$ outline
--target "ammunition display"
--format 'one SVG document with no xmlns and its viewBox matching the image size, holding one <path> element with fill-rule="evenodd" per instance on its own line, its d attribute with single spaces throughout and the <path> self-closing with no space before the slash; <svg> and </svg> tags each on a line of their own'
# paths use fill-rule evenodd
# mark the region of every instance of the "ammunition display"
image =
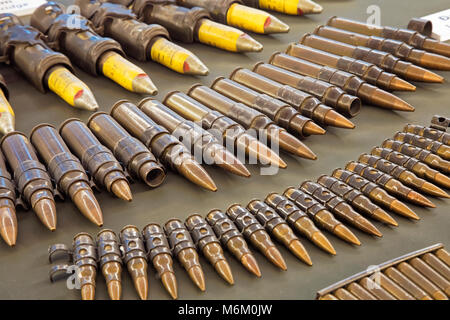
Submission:
<svg viewBox="0 0 450 320">
<path fill-rule="evenodd" d="M 274 16 L 264 11 L 243 5 L 241 0 L 177 0 L 178 4 L 188 8 L 197 7 L 201 7 L 207 10 L 211 16 L 215 21 L 235 27 L 261 34 L 284 33 L 289 32 L 289 26 L 284 23 Z"/>
<path fill-rule="evenodd" d="M 404 132 L 406 132 L 425 137 L 426 138 L 441 142 L 448 146 L 450 146 L 450 134 L 445 132 L 428 127 L 421 126 L 419 125 L 407 124 L 403 129 Z"/>
<path fill-rule="evenodd" d="M 139 93 L 144 93 L 153 95 L 157 93 L 157 89 L 144 71 L 124 58 L 122 49 L 119 43 L 112 39 L 99 36 L 93 29 L 91 22 L 82 16 L 65 13 L 65 9 L 60 5 L 52 1 L 42 5 L 35 10 L 31 18 L 31 25 L 46 35 L 49 43 L 52 43 L 54 48 L 61 51 L 65 54 L 78 66 L 85 71 L 96 76 L 101 73 L 128 90 Z"/>
<path fill-rule="evenodd" d="M 185 119 L 157 100 L 149 98 L 146 98 L 137 105 L 144 113 L 157 123 L 165 128 L 175 136 L 179 138 L 186 148 L 190 149 L 197 161 L 203 161 L 207 164 L 214 164 L 230 172 L 241 176 L 248 177 L 251 175 L 247 168 L 232 153 L 228 151 L 214 135 L 205 130 L 194 122 Z"/>
<path fill-rule="evenodd" d="M 140 22 L 132 11 L 121 5 L 112 3 L 102 3 L 101 1 L 83 0 L 76 0 L 75 3 L 80 7 L 82 15 L 91 20 L 95 27 L 96 31 L 101 32 L 102 36 L 110 37 L 119 42 L 125 52 L 132 57 L 141 61 L 153 60 L 179 73 L 195 75 L 207 75 L 209 70 L 198 57 L 191 52 L 181 47 L 170 41 L 170 37 L 168 31 L 162 26 L 155 24 L 147 24 Z"/>
<path fill-rule="evenodd" d="M 12 14 L 2 13 L 0 16 L 0 54 L 4 59 L 4 61 L 19 70 L 39 91 L 44 92 L 49 89 L 58 95 L 70 105 L 74 107 L 92 111 L 98 109 L 98 105 L 91 91 L 83 82 L 73 75 L 73 68 L 68 58 L 64 55 L 54 51 L 43 41 L 44 35 L 36 29 L 30 26 L 25 26 L 18 17 Z"/>
<path fill-rule="evenodd" d="M 149 151 L 147 147 L 138 140 L 129 135 L 127 131 L 120 126 L 112 117 L 107 114 L 102 112 L 98 112 L 89 118 L 87 125 L 100 141 L 103 144 L 111 150 L 116 157 L 127 169 L 134 177 L 139 178 L 150 187 L 157 187 L 162 184 L 165 178 L 165 170 L 156 160 L 153 154 Z"/>
<path fill-rule="evenodd" d="M 126 264 L 128 272 L 132 279 L 135 288 L 141 300 L 147 300 L 148 294 L 148 282 L 146 253 L 143 240 L 138 228 L 132 225 L 127 225 L 120 231 L 121 249 L 123 256 L 123 262 Z"/>
<path fill-rule="evenodd" d="M 193 214 L 186 219 L 185 222 L 186 227 L 189 231 L 195 244 L 214 268 L 219 275 L 229 284 L 233 286 L 234 281 L 231 269 L 225 257 L 219 241 L 215 235 L 212 229 L 203 217 L 197 214 Z"/>
<path fill-rule="evenodd" d="M 329 107 L 321 103 L 318 99 L 311 95 L 287 85 L 283 85 L 267 78 L 247 69 L 241 68 L 236 68 L 231 74 L 230 79 L 255 90 L 269 95 L 290 104 L 295 108 L 303 115 L 312 119 L 322 124 L 334 126 L 342 128 L 352 129 L 355 127 L 353 123 Z"/>
<path fill-rule="evenodd" d="M 439 260 L 435 255 L 437 251 L 444 247 L 442 244 L 436 244 L 431 246 L 402 256 L 385 262 L 349 277 L 317 292 L 317 299 L 321 300 L 329 294 L 339 296 L 338 289 L 347 289 L 359 300 L 364 300 L 374 298 L 382 300 L 386 299 L 393 300 L 448 300 L 448 290 L 449 278 L 439 274 L 433 267 L 423 260 L 425 256 L 431 256 Z M 369 296 L 366 294 L 365 289 L 369 292 Z"/>
<path fill-rule="evenodd" d="M 445 160 L 450 160 L 450 147 L 438 141 L 433 141 L 433 140 L 409 133 L 397 132 L 393 138 L 394 140 L 404 142 L 412 145 L 432 152 L 432 153 L 436 154 Z"/>
<path fill-rule="evenodd" d="M 142 231 L 142 236 L 147 251 L 147 260 L 152 263 L 153 266 L 157 272 L 165 288 L 174 300 L 178 298 L 178 288 L 173 265 L 172 253 L 163 229 L 159 224 L 151 223 L 144 227 Z"/>
<path fill-rule="evenodd" d="M 4 135 L 15 130 L 15 115 L 13 110 L 9 102 L 9 93 L 6 82 L 3 76 L 0 73 L 0 133 Z"/>
<path fill-rule="evenodd" d="M 182 175 L 192 182 L 210 191 L 216 191 L 217 187 L 212 179 L 199 163 L 197 163 L 184 145 L 167 131 L 165 128 L 157 124 L 135 105 L 127 101 L 118 101 L 111 109 L 110 113 L 113 118 L 134 136 L 147 146 L 165 166 Z"/>
<path fill-rule="evenodd" d="M 266 135 L 271 142 L 279 146 L 284 150 L 301 157 L 314 160 L 318 157 L 305 145 L 285 130 L 276 125 L 271 119 L 264 114 L 241 103 L 237 103 L 225 96 L 203 85 L 195 85 L 188 90 L 188 95 L 210 108 L 221 113 L 239 123 L 247 129 L 253 129 L 259 137 Z"/>
<path fill-rule="evenodd" d="M 54 188 L 50 177 L 45 167 L 39 160 L 35 150 L 25 134 L 18 132 L 11 132 L 3 137 L 0 143 L 3 154 L 9 165 L 12 169 L 16 188 L 26 202 L 36 214 L 40 220 L 49 230 L 53 231 L 56 229 L 57 221 L 56 210 L 54 198 Z"/>
<path fill-rule="evenodd" d="M 90 186 L 89 180 L 83 167 L 79 160 L 72 154 L 62 138 L 53 126 L 46 124 L 42 124 L 37 126 L 31 131 L 30 138 L 38 153 L 43 160 L 58 189 L 64 194 L 70 197 L 74 204 L 85 217 L 98 226 L 103 226 L 103 214 Z"/>
<path fill-rule="evenodd" d="M 121 165 L 114 156 L 111 151 L 101 144 L 95 136 L 84 123 L 77 119 L 68 119 L 61 125 L 59 130 L 60 134 L 71 150 L 81 161 L 83 166 L 94 179 L 97 184 L 105 188 L 119 198 L 128 201 L 132 201 L 132 194 L 126 177 Z"/>
</svg>

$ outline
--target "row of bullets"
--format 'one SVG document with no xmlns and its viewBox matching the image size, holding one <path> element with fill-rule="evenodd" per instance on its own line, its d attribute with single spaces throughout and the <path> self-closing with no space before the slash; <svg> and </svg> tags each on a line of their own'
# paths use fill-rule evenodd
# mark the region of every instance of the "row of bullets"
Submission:
<svg viewBox="0 0 450 320">
<path fill-rule="evenodd" d="M 369 268 L 365 271 L 358 273 L 317 292 L 317 299 L 322 300 L 448 300 L 450 296 L 450 253 L 445 250 L 443 244 L 436 244 L 410 253 Z"/>
</svg>

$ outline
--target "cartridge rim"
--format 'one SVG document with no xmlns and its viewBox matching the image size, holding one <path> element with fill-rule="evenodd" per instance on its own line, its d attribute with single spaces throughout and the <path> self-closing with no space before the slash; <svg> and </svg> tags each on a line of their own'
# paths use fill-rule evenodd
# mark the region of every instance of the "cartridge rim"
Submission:
<svg viewBox="0 0 450 320">
<path fill-rule="evenodd" d="M 87 236 L 92 239 L 93 242 L 94 240 L 94 239 L 91 234 L 90 234 L 86 232 L 80 232 L 76 234 L 73 238 L 73 240 L 74 240 L 79 237 L 82 236 Z"/>
<path fill-rule="evenodd" d="M 270 65 L 277 54 L 278 55 L 282 53 L 281 51 L 276 51 L 269 57 L 268 62 Z M 293 44 L 294 43 L 290 43 L 289 46 Z M 286 51 L 287 53 L 287 50 Z"/>
<path fill-rule="evenodd" d="M 120 233 L 123 233 L 124 230 L 130 228 L 134 229 L 138 232 L 139 232 L 139 228 L 137 226 L 129 224 L 129 225 L 124 226 L 120 231 Z"/>
<path fill-rule="evenodd" d="M 162 101 L 163 104 L 165 104 L 166 100 L 171 96 L 177 93 L 183 93 L 183 92 L 179 90 L 176 90 L 168 92 Z"/>
<path fill-rule="evenodd" d="M 97 112 L 91 115 L 88 119 L 86 124 L 88 125 L 86 126 L 90 126 L 91 121 L 96 117 L 100 115 L 108 115 L 109 117 L 109 114 L 103 111 L 98 111 L 100 112 Z"/>
<path fill-rule="evenodd" d="M 127 103 L 129 103 L 135 105 L 132 102 L 126 99 L 123 99 L 116 101 L 112 106 L 110 110 L 109 115 L 113 116 L 113 113 L 116 108 L 121 105 Z"/>
<path fill-rule="evenodd" d="M 240 70 L 246 69 L 242 67 L 237 67 L 237 68 L 233 70 L 230 74 L 229 78 L 232 79 L 236 72 L 238 72 Z"/>
<path fill-rule="evenodd" d="M 218 76 L 220 77 L 215 78 L 211 84 L 210 86 L 212 89 L 214 85 L 219 81 L 224 79 L 228 79 L 227 78 L 223 76 Z"/>
<path fill-rule="evenodd" d="M 142 107 L 142 105 L 149 101 L 154 100 L 158 100 L 153 97 L 146 97 L 144 98 L 137 103 L 136 105 L 140 110 Z"/>
<path fill-rule="evenodd" d="M 111 229 L 108 228 L 104 229 L 103 229 L 98 232 L 96 236 L 97 240 L 97 242 L 99 238 L 102 233 L 109 232 L 113 233 L 116 237 L 117 236 L 115 232 Z"/>
<path fill-rule="evenodd" d="M 81 119 L 77 118 L 70 118 L 68 119 L 67 119 L 61 123 L 59 127 L 58 132 L 61 134 L 62 131 L 65 126 L 70 122 L 77 121 L 83 123 Z"/>
<path fill-rule="evenodd" d="M 27 135 L 24 133 L 20 131 L 13 131 L 11 132 L 10 132 L 3 136 L 0 141 L 0 147 L 2 146 L 6 138 L 13 135 L 21 135 L 25 137 L 27 139 L 29 139 Z"/>
<path fill-rule="evenodd" d="M 205 86 L 204 85 L 200 83 L 196 83 L 194 84 L 187 90 L 187 94 L 190 95 L 191 92 L 196 88 L 201 86 Z"/>
</svg>

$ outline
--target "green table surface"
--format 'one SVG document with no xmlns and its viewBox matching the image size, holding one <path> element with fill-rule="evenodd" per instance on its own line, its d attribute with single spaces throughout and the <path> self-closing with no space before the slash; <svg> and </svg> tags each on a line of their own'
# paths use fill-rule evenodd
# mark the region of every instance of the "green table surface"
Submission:
<svg viewBox="0 0 450 320">
<path fill-rule="evenodd" d="M 250 166 L 252 177 L 248 179 L 237 177 L 213 167 L 206 168 L 218 185 L 218 193 L 203 191 L 178 175 L 169 172 L 165 184 L 151 191 L 141 183 L 132 184 L 134 200 L 130 203 L 115 199 L 105 191 L 97 195 L 104 214 L 105 227 L 118 231 L 125 225 L 134 224 L 141 228 L 151 222 L 163 223 L 172 217 L 184 218 L 193 213 L 205 214 L 214 208 L 226 209 L 232 202 L 245 204 L 251 199 L 264 197 L 271 191 L 281 192 L 289 186 L 298 186 L 300 182 L 330 173 L 390 137 L 407 123 L 428 125 L 433 114 L 449 115 L 450 83 L 440 84 L 417 83 L 417 93 L 397 93 L 417 108 L 413 113 L 396 113 L 364 105 L 360 114 L 353 120 L 356 125 L 354 130 L 329 128 L 326 135 L 309 137 L 305 141 L 318 156 L 318 161 L 309 161 L 282 154 L 289 167 L 272 176 L 261 176 L 259 166 Z M 313 299 L 318 290 L 373 265 L 439 242 L 450 246 L 450 201 L 433 199 L 438 208 L 428 210 L 410 205 L 423 219 L 415 223 L 393 214 L 399 223 L 398 229 L 375 223 L 385 237 L 376 239 L 352 228 L 362 242 L 362 246 L 354 247 L 326 233 L 337 251 L 337 256 L 330 256 L 305 239 L 301 241 L 309 252 L 314 264 L 311 268 L 299 261 L 282 246 L 278 246 L 288 265 L 287 272 L 280 271 L 254 250 L 263 275 L 260 280 L 252 276 L 227 252 L 226 254 L 235 278 L 235 285 L 228 286 L 202 256 L 201 261 L 205 273 L 207 290 L 204 294 L 196 288 L 177 262 L 175 266 L 180 299 Z M 284 50 L 288 43 L 295 41 L 334 15 L 366 20 L 368 6 L 375 4 L 381 8 L 381 21 L 383 25 L 405 26 L 411 17 L 419 17 L 448 8 L 448 0 L 425 1 L 359 0 L 324 0 L 318 2 L 324 6 L 323 14 L 298 17 L 274 14 L 292 27 L 288 34 L 267 36 L 252 35 L 265 46 L 261 53 L 235 54 L 198 44 L 184 45 L 208 65 L 211 73 L 206 77 L 192 77 L 180 75 L 155 63 L 138 63 L 151 77 L 159 89 L 159 98 L 163 98 L 166 93 L 175 89 L 184 91 L 198 81 L 208 86 L 217 76 L 227 76 L 237 66 L 250 67 L 259 61 L 266 61 L 273 52 Z M 52 284 L 49 280 L 48 246 L 55 243 L 70 243 L 76 233 L 84 231 L 95 235 L 99 230 L 79 213 L 70 201 L 57 202 L 58 216 L 58 228 L 52 234 L 40 223 L 33 212 L 18 210 L 19 233 L 16 247 L 10 248 L 0 240 L 0 299 L 80 299 L 78 290 L 68 290 L 64 280 Z M 28 134 L 35 125 L 45 122 L 58 126 L 65 119 L 75 117 L 87 120 L 91 113 L 71 108 L 52 93 L 42 94 L 20 76 L 4 69 L 8 76 L 11 101 L 16 113 L 17 129 Z M 107 111 L 115 101 L 125 98 L 137 103 L 142 97 L 126 91 L 106 78 L 95 78 L 77 69 L 76 74 L 92 88 L 102 111 Z M 149 268 L 150 299 L 170 299 L 154 271 Z M 123 272 L 123 299 L 138 299 L 128 274 Z M 98 275 L 96 299 L 108 299 L 103 278 Z M 439 73 L 450 80 L 450 71 Z"/>
</svg>

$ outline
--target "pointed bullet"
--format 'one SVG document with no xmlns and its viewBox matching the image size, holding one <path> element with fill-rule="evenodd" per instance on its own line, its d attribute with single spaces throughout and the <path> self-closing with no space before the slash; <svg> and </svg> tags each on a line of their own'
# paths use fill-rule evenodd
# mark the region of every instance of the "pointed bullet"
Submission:
<svg viewBox="0 0 450 320">
<path fill-rule="evenodd" d="M 376 105 L 386 108 L 394 110 L 411 112 L 415 110 L 415 108 L 408 103 L 401 99 L 388 92 L 385 91 L 377 88 L 371 98 L 373 103 Z"/>
<path fill-rule="evenodd" d="M 74 97 L 73 103 L 74 107 L 85 110 L 90 111 L 97 111 L 99 107 L 99 106 L 91 90 L 87 88 L 83 88 L 85 89 L 80 90 Z"/>
<path fill-rule="evenodd" d="M 360 229 L 367 233 L 374 235 L 378 237 L 382 237 L 383 235 L 376 227 L 365 218 L 361 216 L 356 218 L 356 223 Z"/>
<path fill-rule="evenodd" d="M 50 231 L 55 231 L 56 229 L 57 222 L 56 209 L 55 204 L 53 200 L 47 198 L 43 198 L 36 203 L 33 209 L 40 220 Z"/>
<path fill-rule="evenodd" d="M 281 254 L 276 247 L 271 247 L 266 250 L 265 255 L 273 264 L 284 271 L 288 270 L 287 269 L 286 263 Z"/>
<path fill-rule="evenodd" d="M 407 206 L 401 202 L 397 200 L 395 200 L 391 203 L 390 208 L 390 210 L 394 211 L 396 213 L 414 220 L 420 220 L 420 217 Z"/>
<path fill-rule="evenodd" d="M 231 285 L 235 284 L 234 283 L 234 281 L 230 266 L 229 265 L 226 260 L 219 260 L 214 267 L 215 269 L 221 277 Z"/>
<path fill-rule="evenodd" d="M 411 191 L 407 196 L 408 200 L 418 205 L 427 207 L 434 208 L 437 206 L 428 199 L 419 193 L 414 191 Z"/>
<path fill-rule="evenodd" d="M 103 216 L 102 211 L 94 195 L 90 190 L 86 189 L 82 189 L 77 192 L 72 196 L 72 200 L 80 212 L 93 223 L 100 227 L 103 225 Z"/>
<path fill-rule="evenodd" d="M 333 255 L 336 255 L 336 252 L 334 248 L 327 238 L 324 236 L 322 232 L 318 231 L 314 233 L 311 238 L 314 243 L 322 249 L 327 252 Z"/>
<path fill-rule="evenodd" d="M 340 128 L 351 129 L 355 128 L 355 125 L 349 120 L 340 114 L 333 110 L 329 110 L 325 117 L 325 121 L 327 125 L 335 126 Z"/>
<path fill-rule="evenodd" d="M 306 134 L 313 135 L 322 135 L 326 133 L 326 130 L 325 130 L 321 127 L 312 121 L 308 121 L 305 125 L 301 131 L 298 125 L 296 125 L 296 119 L 295 117 L 291 123 L 291 124 L 296 130 L 298 132 L 302 132 Z"/>
<path fill-rule="evenodd" d="M 390 85 L 391 89 L 395 91 L 416 91 L 416 86 L 398 77 L 394 77 L 390 83 Z"/>
<path fill-rule="evenodd" d="M 107 283 L 107 288 L 108 294 L 111 300 L 120 300 L 122 292 L 121 282 L 117 280 L 112 280 Z"/>
<path fill-rule="evenodd" d="M 425 69 L 417 66 L 413 64 L 411 64 L 406 70 L 406 72 L 405 77 L 414 81 L 418 81 L 434 83 L 441 83 L 445 80 L 444 79 L 443 77 L 435 73 Z"/>
<path fill-rule="evenodd" d="M 241 261 L 242 265 L 249 271 L 258 277 L 258 278 L 261 277 L 261 272 L 258 264 L 254 256 L 250 253 L 249 253 L 242 256 Z"/>
<path fill-rule="evenodd" d="M 146 276 L 136 276 L 132 275 L 132 279 L 134 284 L 134 286 L 141 300 L 147 300 L 148 294 L 148 280 Z"/>
<path fill-rule="evenodd" d="M 165 288 L 169 293 L 173 299 L 177 299 L 178 295 L 177 287 L 177 283 L 175 275 L 171 272 L 166 272 L 162 274 L 161 279 L 162 282 Z"/>
<path fill-rule="evenodd" d="M 289 32 L 290 28 L 289 25 L 286 24 L 273 15 L 270 15 L 266 20 L 264 26 L 264 33 L 266 34 L 281 33 L 285 33 Z"/>
<path fill-rule="evenodd" d="M 276 130 L 275 137 L 278 137 L 279 141 L 277 141 L 282 149 L 300 157 L 313 160 L 317 160 L 317 157 L 309 147 L 308 147 L 299 140 L 284 130 Z M 269 129 L 269 132 L 273 132 L 273 129 Z"/>
<path fill-rule="evenodd" d="M 133 197 L 128 182 L 124 180 L 116 180 L 111 186 L 111 190 L 114 195 L 123 200 L 128 201 L 132 201 Z"/>
<path fill-rule="evenodd" d="M 242 33 L 238 38 L 236 42 L 236 46 L 237 52 L 258 52 L 262 51 L 263 47 L 263 45 L 245 33 Z"/>
<path fill-rule="evenodd" d="M 311 266 L 313 264 L 310 257 L 308 253 L 300 241 L 301 240 L 293 240 L 289 245 L 289 250 L 298 258 L 303 261 L 307 264 Z"/>
<path fill-rule="evenodd" d="M 206 289 L 204 274 L 200 266 L 194 266 L 187 270 L 189 276 L 194 283 L 201 291 L 205 291 Z"/>
<path fill-rule="evenodd" d="M 441 55 L 428 52 L 424 52 L 421 57 L 420 60 L 419 64 L 425 67 L 427 67 L 433 69 L 449 71 L 450 69 L 450 58 Z"/>
<path fill-rule="evenodd" d="M 214 164 L 230 172 L 239 176 L 247 177 L 251 177 L 251 174 L 242 162 L 237 159 L 232 153 L 225 149 L 226 148 L 220 147 L 222 148 L 215 148 L 213 158 L 214 156 Z"/>
<path fill-rule="evenodd" d="M 444 174 L 438 173 L 434 176 L 434 180 L 439 184 L 443 186 L 448 189 L 450 189 L 450 177 L 445 176 Z"/>
<path fill-rule="evenodd" d="M 299 14 L 299 15 L 308 14 L 317 14 L 322 12 L 323 11 L 323 7 L 320 5 L 310 0 L 299 0 L 297 6 L 297 10 Z"/>
<path fill-rule="evenodd" d="M 441 42 L 431 38 L 426 38 L 423 43 L 423 49 L 435 53 L 448 57 L 450 57 L 450 44 L 443 42 Z"/>
<path fill-rule="evenodd" d="M 195 184 L 200 186 L 206 189 L 214 192 L 218 190 L 215 183 L 203 167 L 197 163 L 194 159 L 186 159 L 180 166 L 178 170 L 179 173 Z"/>
<path fill-rule="evenodd" d="M 154 96 L 158 93 L 158 90 L 152 81 L 147 74 L 138 74 L 132 81 L 132 87 L 134 92 L 142 94 L 146 94 Z"/>
<path fill-rule="evenodd" d="M 186 59 L 183 65 L 183 68 L 184 74 L 193 75 L 205 76 L 209 74 L 209 70 L 205 64 L 196 56 L 192 54 L 186 58 Z"/>
<path fill-rule="evenodd" d="M 4 241 L 10 246 L 15 246 L 16 242 L 18 230 L 16 214 L 14 207 L 0 207 L 0 234 Z"/>
<path fill-rule="evenodd" d="M 345 226 L 343 224 L 338 224 L 334 230 L 334 233 L 339 237 L 344 240 L 348 242 L 359 246 L 361 243 L 357 237 Z"/>
<path fill-rule="evenodd" d="M 387 212 L 380 208 L 377 208 L 374 212 L 374 218 L 386 224 L 397 227 L 398 226 L 398 222 L 390 216 Z"/>
<path fill-rule="evenodd" d="M 82 286 L 81 291 L 81 296 L 82 300 L 94 300 L 95 296 L 95 286 L 92 284 L 86 284 Z"/>
<path fill-rule="evenodd" d="M 277 166 L 281 168 L 286 168 L 287 164 L 274 152 L 269 148 L 257 140 L 249 134 L 242 134 L 236 142 L 238 147 L 245 147 L 246 151 L 251 157 L 259 159 L 263 164 L 269 164 Z"/>
</svg>

